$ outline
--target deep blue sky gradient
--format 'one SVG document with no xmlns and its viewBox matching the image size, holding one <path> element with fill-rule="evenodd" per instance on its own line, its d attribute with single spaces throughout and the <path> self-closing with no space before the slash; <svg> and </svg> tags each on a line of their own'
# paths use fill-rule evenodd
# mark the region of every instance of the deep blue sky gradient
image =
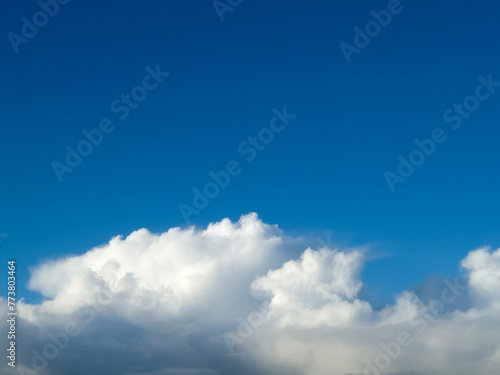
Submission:
<svg viewBox="0 0 500 375">
<path fill-rule="evenodd" d="M 484 244 L 500 246 L 498 150 L 500 89 L 484 102 L 456 132 L 442 120 L 443 112 L 475 91 L 478 76 L 491 74 L 500 82 L 499 19 L 500 4 L 495 1 L 459 2 L 403 1 L 404 10 L 348 65 L 338 45 L 344 41 L 352 44 L 355 26 L 363 27 L 371 19 L 370 10 L 386 9 L 387 1 L 244 1 L 221 22 L 210 1 L 130 1 L 112 2 L 72 0 L 15 55 L 6 35 L 10 32 L 20 33 L 22 16 L 31 17 L 39 8 L 35 1 L 6 2 L 0 15 L 2 35 L 0 67 L 2 72 L 0 154 L 0 166 L 2 174 L 0 232 L 10 234 L 0 245 L 4 261 L 13 256 L 18 260 L 20 282 L 27 283 L 29 268 L 47 259 L 83 252 L 116 236 L 144 227 L 156 232 L 185 224 L 177 205 L 191 202 L 194 187 L 201 188 L 209 180 L 208 172 L 221 170 L 230 159 L 242 160 L 243 170 L 192 222 L 203 227 L 226 216 L 236 221 L 241 214 L 256 211 L 266 223 L 276 223 L 290 235 L 333 232 L 339 241 L 351 245 L 373 243 L 377 250 L 390 256 L 367 263 L 362 280 L 383 296 L 409 288 L 432 274 L 454 274 L 466 252 Z M 171 75 L 124 121 L 116 120 L 116 129 L 60 184 L 51 167 L 52 161 L 64 161 L 66 145 L 74 147 L 82 139 L 81 130 L 96 128 L 102 117 L 118 118 L 110 110 L 110 103 L 142 81 L 146 67 L 158 64 Z M 412 140 L 429 137 L 434 127 L 449 129 L 449 138 L 392 194 L 382 174 L 397 169 L 399 155 L 407 156 L 415 147 Z M 249 164 L 237 151 L 237 145 L 269 124 L 273 108 L 285 107 L 298 117 Z M 21 288 L 30 300 L 37 298 Z"/>
</svg>

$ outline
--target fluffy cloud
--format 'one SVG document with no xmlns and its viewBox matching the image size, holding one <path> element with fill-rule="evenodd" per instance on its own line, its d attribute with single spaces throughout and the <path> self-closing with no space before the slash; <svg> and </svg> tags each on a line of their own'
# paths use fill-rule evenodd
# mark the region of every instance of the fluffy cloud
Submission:
<svg viewBox="0 0 500 375">
<path fill-rule="evenodd" d="M 362 252 L 348 249 L 306 248 L 300 255 L 294 252 L 300 240 L 287 237 L 277 227 L 265 224 L 254 214 L 248 214 L 235 223 L 227 219 L 209 225 L 205 230 L 173 228 L 162 234 L 153 234 L 143 228 L 124 238 L 118 237 L 81 255 L 43 264 L 34 269 L 29 287 L 42 295 L 45 301 L 36 305 L 20 303 L 18 358 L 22 367 L 6 370 L 6 374 L 25 374 L 170 375 L 253 374 L 257 373 L 310 375 L 337 374 L 394 374 L 491 375 L 500 373 L 500 251 L 483 248 L 470 252 L 461 264 L 468 275 L 466 280 L 433 281 L 430 299 L 410 291 L 402 292 L 393 304 L 378 311 L 359 297 L 363 284 L 358 276 L 365 260 Z M 467 303 L 456 303 L 466 297 Z"/>
<path fill-rule="evenodd" d="M 498 251 L 491 253 L 489 248 L 481 248 L 471 253 L 462 261 L 462 266 L 470 271 L 470 285 L 472 290 L 477 296 L 481 298 L 484 303 L 494 305 L 498 307 L 500 303 L 500 251 Z"/>
<path fill-rule="evenodd" d="M 358 320 L 365 320 L 371 312 L 371 307 L 368 303 L 355 298 L 363 284 L 355 278 L 362 265 L 362 254 L 356 251 L 349 253 L 339 252 L 323 249 L 316 251 L 308 248 L 301 256 L 298 261 L 293 260 L 286 262 L 280 269 L 269 271 L 266 276 L 258 278 L 251 286 L 255 296 L 262 292 L 268 296 L 270 310 L 280 327 L 296 327 L 307 328 L 321 325 L 328 326 L 343 326 Z"/>
</svg>

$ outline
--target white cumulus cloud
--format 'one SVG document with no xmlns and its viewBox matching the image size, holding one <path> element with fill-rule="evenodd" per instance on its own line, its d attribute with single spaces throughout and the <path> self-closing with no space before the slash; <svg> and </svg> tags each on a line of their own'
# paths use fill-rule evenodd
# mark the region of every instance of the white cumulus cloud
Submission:
<svg viewBox="0 0 500 375">
<path fill-rule="evenodd" d="M 360 296 L 363 285 L 359 275 L 365 261 L 363 253 L 354 249 L 306 248 L 299 255 L 295 250 L 300 240 L 287 237 L 277 226 L 265 224 L 254 214 L 247 214 L 235 222 L 225 219 L 202 230 L 194 228 L 173 228 L 158 235 L 141 228 L 124 238 L 120 236 L 79 256 L 68 257 L 39 265 L 33 269 L 29 286 L 45 298 L 39 305 L 20 302 L 18 360 L 23 367 L 5 370 L 8 375 L 21 373 L 46 375 L 81 374 L 112 375 L 221 374 L 295 374 L 299 375 L 392 374 L 495 375 L 500 373 L 500 251 L 484 247 L 471 251 L 462 263 L 467 278 L 433 282 L 432 287 L 436 298 L 430 301 L 411 291 L 401 291 L 394 304 L 378 310 Z M 457 309 L 456 300 L 469 297 L 465 308 Z"/>
</svg>

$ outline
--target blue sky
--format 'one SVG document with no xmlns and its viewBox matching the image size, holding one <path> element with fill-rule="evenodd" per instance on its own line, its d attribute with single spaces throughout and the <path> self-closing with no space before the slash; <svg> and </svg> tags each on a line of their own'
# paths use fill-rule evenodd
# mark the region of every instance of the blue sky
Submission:
<svg viewBox="0 0 500 375">
<path fill-rule="evenodd" d="M 284 1 L 212 0 L 204 2 L 33 0 L 4 3 L 0 18 L 2 33 L 0 68 L 2 72 L 0 144 L 1 195 L 0 248 L 2 262 L 16 258 L 19 311 L 18 364 L 37 369 L 36 350 L 47 360 L 37 375 L 81 374 L 114 375 L 163 375 L 266 374 L 270 375 L 375 374 L 494 375 L 500 372 L 500 259 L 498 150 L 500 86 L 498 2 L 487 0 L 472 2 L 407 0 L 361 1 Z M 45 353 L 53 341 L 60 350 L 54 359 Z M 80 333 L 70 336 L 67 323 L 75 323 Z M 0 305 L 5 307 L 6 290 L 1 290 Z M 63 345 L 49 334 L 70 340 Z M 390 356 L 386 345 L 400 352 Z M 7 375 L 18 373 L 4 366 Z"/>
<path fill-rule="evenodd" d="M 56 16 L 15 53 L 7 37 L 8 32 L 21 33 L 22 17 L 30 17 L 40 9 L 35 1 L 5 3 L 2 17 L 2 117 L 0 157 L 2 170 L 0 232 L 9 234 L 1 243 L 3 261 L 11 257 L 18 259 L 21 287 L 30 301 L 39 297 L 24 290 L 30 268 L 47 259 L 80 254 L 118 234 L 126 235 L 142 226 L 156 233 L 177 226 L 187 226 L 177 206 L 192 201 L 192 188 L 202 188 L 210 179 L 208 172 L 223 170 L 229 160 L 239 160 L 243 169 L 191 222 L 202 227 L 226 217 L 236 220 L 243 214 L 256 211 L 265 223 L 276 223 L 290 235 L 334 236 L 339 242 L 351 245 L 374 244 L 375 250 L 387 256 L 365 264 L 363 281 L 382 297 L 412 287 L 431 274 L 455 274 L 460 260 L 474 247 L 500 245 L 499 222 L 498 133 L 500 92 L 494 93 L 454 132 L 442 118 L 445 111 L 474 93 L 480 75 L 500 81 L 497 17 L 500 5 L 493 1 L 465 2 L 403 1 L 403 10 L 348 64 L 339 47 L 340 42 L 353 43 L 355 26 L 362 28 L 371 19 L 370 10 L 387 9 L 387 1 L 242 2 L 220 20 L 211 2 L 196 3 L 149 1 L 102 2 L 74 0 L 61 6 Z M 435 127 L 446 128 L 449 138 L 392 193 L 383 174 L 397 169 L 399 155 L 406 157 L 415 149 L 414 139 L 428 138 Z M 83 139 L 82 130 L 96 128 L 103 117 L 112 118 L 117 128 L 60 183 L 50 165 L 55 161 L 64 162 L 66 146 L 74 147 Z M 142 82 L 147 65 L 171 73 L 123 122 L 110 109 L 110 103 Z M 250 164 L 237 152 L 238 145 L 268 125 L 275 108 L 284 108 L 297 116 Z"/>
</svg>

